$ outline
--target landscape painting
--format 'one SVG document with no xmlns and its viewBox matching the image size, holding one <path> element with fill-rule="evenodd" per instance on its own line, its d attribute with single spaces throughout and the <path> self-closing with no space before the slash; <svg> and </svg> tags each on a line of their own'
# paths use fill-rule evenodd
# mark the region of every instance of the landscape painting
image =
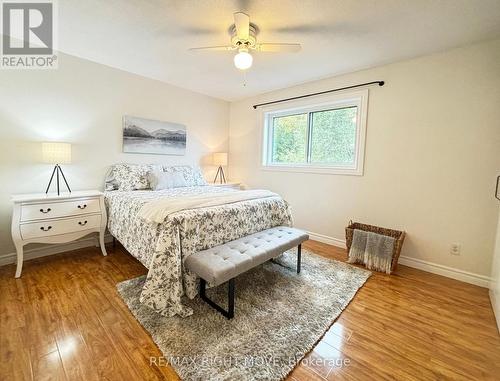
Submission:
<svg viewBox="0 0 500 381">
<path fill-rule="evenodd" d="M 123 152 L 128 153 L 160 154 L 171 155 L 184 155 L 186 147 L 186 128 L 184 125 L 141 118 L 129 116 L 123 116 Z"/>
</svg>

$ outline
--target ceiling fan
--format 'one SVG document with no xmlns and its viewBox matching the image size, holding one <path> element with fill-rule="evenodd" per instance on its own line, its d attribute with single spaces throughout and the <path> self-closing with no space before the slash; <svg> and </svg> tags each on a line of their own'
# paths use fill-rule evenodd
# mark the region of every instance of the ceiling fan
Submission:
<svg viewBox="0 0 500 381">
<path fill-rule="evenodd" d="M 255 24 L 251 23 L 248 15 L 242 12 L 238 12 L 234 14 L 234 23 L 230 26 L 229 31 L 231 38 L 231 45 L 221 46 L 214 46 L 191 48 L 190 51 L 239 51 L 234 57 L 234 63 L 237 68 L 241 70 L 245 70 L 251 67 L 253 62 L 253 58 L 249 51 L 268 52 L 297 52 L 301 50 L 301 45 L 297 43 L 257 43 L 256 36 L 258 32 L 258 28 Z"/>
</svg>

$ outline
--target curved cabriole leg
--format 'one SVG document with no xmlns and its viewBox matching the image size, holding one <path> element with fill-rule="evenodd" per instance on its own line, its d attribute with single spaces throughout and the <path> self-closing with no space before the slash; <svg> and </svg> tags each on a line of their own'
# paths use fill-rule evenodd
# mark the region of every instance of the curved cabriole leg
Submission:
<svg viewBox="0 0 500 381">
<path fill-rule="evenodd" d="M 15 278 L 19 278 L 21 275 L 23 264 L 23 246 L 19 244 L 16 244 L 15 247 L 16 247 L 17 259 L 17 265 L 16 269 Z"/>
<path fill-rule="evenodd" d="M 101 230 L 99 234 L 100 247 L 102 252 L 103 256 L 107 256 L 107 253 L 105 248 L 104 235 L 104 231 L 106 230 Z"/>
</svg>

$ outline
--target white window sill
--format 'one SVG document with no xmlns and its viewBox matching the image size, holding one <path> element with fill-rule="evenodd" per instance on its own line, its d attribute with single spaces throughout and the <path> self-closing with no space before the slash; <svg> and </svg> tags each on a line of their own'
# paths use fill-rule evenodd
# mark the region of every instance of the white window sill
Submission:
<svg viewBox="0 0 500 381">
<path fill-rule="evenodd" d="M 306 166 L 302 166 L 298 165 L 296 166 L 274 165 L 262 165 L 260 170 L 269 171 L 287 172 L 304 173 L 325 174 L 336 175 L 363 176 L 363 170 L 360 168 L 352 168 L 330 167 Z"/>
</svg>

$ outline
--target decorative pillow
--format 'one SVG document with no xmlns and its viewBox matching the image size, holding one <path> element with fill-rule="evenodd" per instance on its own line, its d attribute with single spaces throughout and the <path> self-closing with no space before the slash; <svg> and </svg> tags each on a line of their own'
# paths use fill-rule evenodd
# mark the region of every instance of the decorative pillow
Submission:
<svg viewBox="0 0 500 381">
<path fill-rule="evenodd" d="M 207 185 L 207 183 L 203 176 L 199 167 L 195 167 L 187 165 L 183 166 L 163 166 L 163 171 L 165 172 L 172 173 L 176 172 L 181 173 L 184 178 L 186 182 L 186 186 L 200 186 Z"/>
<path fill-rule="evenodd" d="M 164 172 L 160 170 L 153 170 L 148 173 L 148 177 L 151 189 L 156 191 L 159 190 L 168 189 L 187 186 L 184 178 L 180 172 Z"/>
<path fill-rule="evenodd" d="M 105 178 L 105 183 L 104 187 L 105 191 L 110 191 L 117 190 L 119 185 L 117 180 L 114 178 L 113 167 L 110 167 L 107 172 Z"/>
<path fill-rule="evenodd" d="M 149 182 L 147 176 L 148 172 L 152 170 L 153 165 L 135 164 L 116 164 L 111 167 L 106 178 L 105 186 L 105 190 L 119 190 L 124 191 L 149 189 Z"/>
</svg>

